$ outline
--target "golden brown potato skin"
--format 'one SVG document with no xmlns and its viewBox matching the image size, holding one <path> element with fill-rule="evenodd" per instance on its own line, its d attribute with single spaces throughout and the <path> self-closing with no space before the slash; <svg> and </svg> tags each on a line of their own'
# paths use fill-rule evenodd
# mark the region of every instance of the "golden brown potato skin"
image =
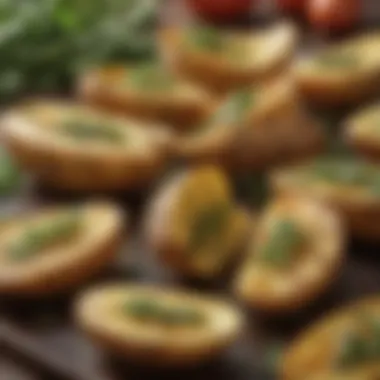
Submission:
<svg viewBox="0 0 380 380">
<path fill-rule="evenodd" d="M 337 345 L 341 335 L 350 325 L 352 318 L 357 314 L 358 310 L 362 310 L 373 311 L 379 313 L 380 309 L 380 298 L 375 296 L 352 304 L 339 310 L 333 312 L 305 330 L 289 347 L 285 352 L 280 365 L 281 380 L 302 380 L 307 379 L 330 380 L 363 380 L 376 379 L 380 372 L 380 364 L 376 362 L 354 368 L 352 371 L 334 370 L 334 363 Z"/>
<path fill-rule="evenodd" d="M 287 35 L 286 39 L 278 50 L 278 54 L 267 61 L 265 65 L 254 65 L 245 68 L 237 67 L 209 54 L 196 53 L 186 50 L 183 46 L 182 35 L 183 31 L 177 28 L 165 28 L 160 31 L 158 38 L 160 51 L 163 59 L 171 69 L 188 78 L 207 87 L 212 92 L 218 94 L 223 94 L 260 81 L 277 76 L 288 68 L 294 53 L 298 40 L 298 36 L 296 30 L 290 25 L 279 26 L 279 28 L 284 28 L 283 33 Z M 265 39 L 264 35 L 257 38 Z"/>
<path fill-rule="evenodd" d="M 322 128 L 303 108 L 292 81 L 287 78 L 277 78 L 261 85 L 253 86 L 248 89 L 253 99 L 249 107 L 236 120 L 228 121 L 224 124 L 218 121 L 203 131 L 197 131 L 191 135 L 179 136 L 174 146 L 174 154 L 188 162 L 217 164 L 229 171 L 235 173 L 250 170 L 262 170 L 277 164 L 314 156 L 324 148 L 325 138 Z M 240 95 L 238 91 L 225 98 L 214 112 L 218 112 L 230 104 L 233 98 Z"/>
<path fill-rule="evenodd" d="M 380 158 L 380 140 L 377 131 L 377 120 L 380 115 L 380 104 L 374 104 L 359 111 L 344 121 L 344 125 L 343 138 L 352 148 L 362 156 L 374 162 L 379 162 Z"/>
<path fill-rule="evenodd" d="M 120 214 L 115 221 L 115 226 L 101 241 L 99 245 L 87 249 L 86 254 L 81 254 L 80 257 L 73 257 L 73 260 L 62 263 L 58 261 L 54 270 L 47 270 L 43 268 L 34 269 L 28 272 L 24 271 L 25 275 L 19 275 L 12 278 L 2 278 L 0 275 L 0 294 L 6 295 L 34 297 L 50 295 L 70 290 L 78 286 L 95 275 L 111 261 L 115 255 L 116 251 L 121 245 L 124 238 L 122 233 L 125 232 Z"/>
<path fill-rule="evenodd" d="M 9 149 L 21 166 L 29 172 L 36 174 L 41 182 L 50 186 L 61 190 L 78 192 L 97 191 L 115 191 L 140 188 L 147 185 L 160 175 L 165 168 L 170 154 L 170 135 L 160 135 L 158 131 L 151 131 L 152 134 L 157 133 L 157 140 L 143 154 L 113 154 L 86 149 L 77 144 L 69 148 L 61 144 L 58 136 L 56 144 L 47 143 L 37 136 L 32 139 L 14 131 L 23 129 L 24 125 L 29 129 L 29 121 L 15 110 L 4 117 L 2 121 L 4 132 L 4 140 Z"/>
<path fill-rule="evenodd" d="M 380 82 L 380 58 L 377 56 L 380 45 L 380 35 L 376 32 L 357 37 L 339 44 L 327 48 L 326 52 L 346 53 L 355 54 L 360 61 L 360 67 L 351 69 L 346 72 L 344 67 L 340 70 L 332 71 L 328 68 L 320 67 L 313 67 L 314 58 L 313 57 L 302 60 L 296 66 L 294 72 L 297 85 L 301 95 L 310 101 L 318 105 L 327 106 L 343 106 L 352 105 L 367 99 L 377 93 Z"/>
<path fill-rule="evenodd" d="M 218 262 L 205 266 L 198 264 L 189 251 L 188 242 L 186 236 L 187 225 L 179 227 L 175 224 L 173 217 L 179 207 L 191 208 L 191 196 L 197 198 L 196 202 L 203 198 L 209 202 L 213 200 L 212 194 L 215 189 L 215 198 L 232 202 L 229 186 L 223 173 L 215 167 L 207 165 L 194 168 L 173 178 L 158 191 L 148 206 L 145 218 L 145 228 L 147 240 L 160 259 L 170 267 L 184 275 L 199 278 L 209 278 L 217 275 L 226 268 L 227 263 L 232 261 L 234 254 L 240 250 L 245 242 L 248 235 L 249 227 L 253 222 L 251 216 L 241 208 L 234 206 L 231 217 L 231 233 L 230 240 L 227 244 L 227 252 Z M 186 192 L 188 196 L 188 203 L 184 205 L 181 200 Z"/>
<path fill-rule="evenodd" d="M 132 338 L 124 332 L 117 334 L 110 333 L 112 320 L 103 320 L 103 325 L 87 315 L 86 303 L 91 295 L 91 290 L 81 295 L 74 306 L 74 315 L 76 322 L 93 340 L 110 352 L 124 358 L 145 366 L 167 368 L 186 367 L 200 364 L 209 360 L 222 353 L 240 334 L 243 328 L 243 318 L 239 311 L 231 308 L 233 307 L 220 299 L 171 289 L 143 285 L 123 284 L 113 284 L 104 288 L 104 298 L 107 291 L 120 291 L 124 288 L 126 292 L 138 291 L 142 289 L 149 290 L 158 301 L 161 297 L 163 292 L 170 295 L 178 293 L 179 300 L 190 305 L 200 305 L 202 309 L 211 314 L 214 307 L 218 308 L 213 312 L 220 312 L 225 313 L 228 307 L 228 318 L 234 319 L 226 332 L 221 325 L 218 330 L 211 333 L 205 332 L 199 337 L 197 341 L 193 340 L 188 344 L 181 338 L 181 344 L 174 344 L 161 339 L 152 343 L 149 338 L 143 339 Z M 167 335 L 174 334 L 181 335 L 181 331 L 168 331 Z M 126 326 L 132 322 L 125 320 Z M 142 329 L 137 324 L 134 329 Z M 115 307 L 116 302 L 112 305 Z"/>
<path fill-rule="evenodd" d="M 275 200 L 256 222 L 255 231 L 252 237 L 246 260 L 237 276 L 235 283 L 235 291 L 242 300 L 254 308 L 273 314 L 282 314 L 296 311 L 306 306 L 327 289 L 335 279 L 340 271 L 344 260 L 344 242 L 345 238 L 341 221 L 337 213 L 320 202 L 304 197 L 283 197 Z M 307 227 L 310 247 L 306 248 L 289 268 L 281 269 L 269 267 L 253 261 L 262 240 L 268 232 L 266 223 L 268 219 L 277 215 L 293 220 L 303 228 Z M 274 285 L 282 282 L 281 290 L 288 288 L 290 283 L 292 289 L 286 294 L 281 293 Z M 314 272 L 305 275 L 305 268 L 310 268 L 311 264 Z M 319 239 L 323 234 L 324 238 L 323 244 Z M 262 270 L 258 274 L 256 270 Z M 318 262 L 317 266 L 312 264 Z"/>
<path fill-rule="evenodd" d="M 291 195 L 310 196 L 326 203 L 338 211 L 342 218 L 353 235 L 358 238 L 375 242 L 380 240 L 380 229 L 379 225 L 380 217 L 380 201 L 374 197 L 364 197 L 359 194 L 353 194 L 347 191 L 321 191 L 311 183 L 306 185 L 300 185 L 292 180 L 289 176 L 293 169 L 289 169 L 279 170 L 272 173 L 270 177 L 270 185 L 275 194 L 282 195 Z"/>
<path fill-rule="evenodd" d="M 177 130 L 182 131 L 196 129 L 201 122 L 208 116 L 216 100 L 207 92 L 201 87 L 193 85 L 194 90 L 198 91 L 198 96 L 191 99 L 182 99 L 177 96 L 167 96 L 164 94 L 147 94 L 130 90 L 126 87 L 122 90 L 116 86 L 128 76 L 126 67 L 119 67 L 115 66 L 96 70 L 86 73 L 79 81 L 77 90 L 79 98 L 90 104 L 103 108 L 110 111 L 126 115 L 131 115 L 144 119 L 153 120 L 165 123 Z"/>
</svg>

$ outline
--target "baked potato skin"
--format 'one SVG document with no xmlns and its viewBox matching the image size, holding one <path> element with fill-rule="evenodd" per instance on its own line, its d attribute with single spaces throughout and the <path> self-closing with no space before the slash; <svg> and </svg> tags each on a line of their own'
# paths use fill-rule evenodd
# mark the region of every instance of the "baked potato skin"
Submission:
<svg viewBox="0 0 380 380">
<path fill-rule="evenodd" d="M 330 83 L 326 77 L 325 79 L 321 76 L 315 77 L 301 73 L 296 73 L 295 77 L 301 96 L 310 102 L 322 106 L 326 106 L 330 107 L 335 106 L 347 106 L 354 105 L 367 99 L 378 92 L 378 89 L 380 81 L 380 73 L 375 76 L 351 76 L 345 81 L 342 80 L 336 83 Z"/>
<path fill-rule="evenodd" d="M 213 97 L 200 87 L 197 88 L 201 97 L 185 100 L 178 98 L 173 99 L 173 97 L 167 98 L 163 95 L 145 95 L 141 92 L 131 91 L 130 89 L 120 90 L 110 85 L 110 81 L 117 85 L 119 76 L 125 77 L 126 68 L 116 67 L 111 67 L 87 73 L 79 81 L 77 91 L 79 98 L 85 102 L 98 107 L 114 112 L 126 115 L 131 115 L 139 118 L 159 121 L 167 124 L 176 130 L 183 131 L 195 128 L 208 116 L 215 101 Z"/>
<path fill-rule="evenodd" d="M 119 215 L 119 220 L 115 229 L 108 234 L 99 245 L 91 248 L 91 255 L 84 255 L 78 259 L 74 257 L 72 261 L 64 264 L 57 265 L 55 270 L 47 270 L 41 269 L 22 276 L 13 276 L 13 278 L 4 279 L 0 278 L 0 294 L 6 295 L 27 297 L 48 296 L 53 294 L 65 292 L 77 287 L 95 275 L 111 261 L 115 255 L 116 250 L 121 246 L 122 242 L 125 238 L 125 229 Z"/>
<path fill-rule="evenodd" d="M 310 378 L 323 379 L 339 380 L 342 379 L 375 379 L 370 375 L 379 374 L 380 368 L 379 363 L 366 365 L 354 369 L 352 373 L 343 372 L 336 370 L 332 367 L 335 359 L 335 351 L 336 341 L 347 324 L 347 317 L 356 313 L 358 309 L 372 310 L 379 309 L 380 300 L 376 296 L 355 303 L 337 311 L 336 310 L 305 330 L 289 347 L 285 352 L 280 363 L 280 378 L 283 380 L 301 380 Z M 321 376 L 326 374 L 326 378 Z"/>
<path fill-rule="evenodd" d="M 175 347 L 170 348 L 162 346 L 148 349 L 143 345 L 133 344 L 128 344 L 125 340 L 112 336 L 100 331 L 95 331 L 82 320 L 80 323 L 83 330 L 91 337 L 92 341 L 97 343 L 108 351 L 122 358 L 126 358 L 141 365 L 148 365 L 153 367 L 164 368 L 186 367 L 201 364 L 217 356 L 235 340 L 234 336 L 229 337 L 224 340 L 210 344 L 203 344 L 202 348 L 198 347 L 190 351 L 182 351 Z"/>
<path fill-rule="evenodd" d="M 283 207 L 289 208 L 295 216 L 297 209 L 302 212 L 302 208 L 307 207 L 319 208 L 318 213 L 320 218 L 325 218 L 327 224 L 331 227 L 332 235 L 329 237 L 323 236 L 333 241 L 334 250 L 329 249 L 329 261 L 315 270 L 321 270 L 317 281 L 301 284 L 294 293 L 294 291 L 286 297 L 279 297 L 275 294 L 269 294 L 260 288 L 250 286 L 249 278 L 247 278 L 247 265 L 254 265 L 251 260 L 251 255 L 247 254 L 248 260 L 243 266 L 234 283 L 234 290 L 238 297 L 248 305 L 269 314 L 277 314 L 282 315 L 298 311 L 308 305 L 328 288 L 333 282 L 339 274 L 344 262 L 344 257 L 345 235 L 342 222 L 337 214 L 333 210 L 318 202 L 305 197 L 284 197 L 276 200 L 269 212 L 273 212 L 274 208 Z M 250 242 L 251 247 L 250 249 L 254 248 L 254 244 L 260 233 L 260 218 L 258 218 L 255 228 L 256 232 Z M 287 276 L 278 272 L 275 276 L 279 278 Z M 298 272 L 294 272 L 293 277 L 297 279 Z M 302 268 L 297 269 L 302 272 Z"/>
<path fill-rule="evenodd" d="M 298 39 L 296 31 L 293 31 L 294 37 L 288 41 L 286 47 L 276 59 L 274 59 L 265 67 L 238 68 L 221 61 L 217 58 L 211 57 L 202 53 L 196 54 L 180 49 L 181 41 L 179 28 L 164 28 L 159 32 L 158 37 L 159 49 L 163 60 L 171 69 L 197 83 L 201 83 L 212 92 L 216 94 L 225 94 L 236 89 L 277 76 L 286 70 L 290 66 L 297 43 Z"/>
<path fill-rule="evenodd" d="M 178 346 L 174 344 L 167 344 L 164 341 L 152 343 L 148 341 L 136 339 L 131 340 L 127 339 L 123 339 L 122 334 L 109 334 L 106 328 L 102 329 L 94 325 L 93 321 L 88 320 L 83 309 L 83 299 L 85 299 L 87 291 L 78 298 L 74 308 L 74 318 L 78 326 L 95 342 L 110 352 L 122 358 L 127 359 L 141 365 L 159 368 L 168 368 L 187 367 L 201 364 L 221 354 L 240 334 L 244 326 L 244 322 L 241 314 L 235 314 L 234 317 L 239 319 L 234 322 L 234 327 L 227 332 L 222 330 L 217 336 L 214 332 L 213 336 L 202 336 L 201 341 L 187 345 L 185 344 Z M 156 286 L 154 290 L 157 300 L 160 296 L 160 293 L 167 291 Z M 183 293 L 180 300 L 186 301 L 188 296 Z M 193 300 L 201 299 L 201 297 L 194 294 L 192 296 Z M 115 284 L 117 288 L 121 284 Z M 212 302 L 209 307 L 213 307 Z"/>
<path fill-rule="evenodd" d="M 168 159 L 171 155 L 171 135 L 167 134 L 158 135 L 158 142 L 145 155 L 133 156 L 113 155 L 87 151 L 79 147 L 71 149 L 62 148 L 59 144 L 49 144 L 43 143 L 36 138 L 32 140 L 14 132 L 15 127 L 20 128 L 25 121 L 21 119 L 16 115 L 11 113 L 3 118 L 2 124 L 4 129 L 4 140 L 10 151 L 19 163 L 21 167 L 37 175 L 42 183 L 61 190 L 78 192 L 97 191 L 114 191 L 128 189 L 138 189 L 149 184 L 162 173 L 166 166 Z"/>
<path fill-rule="evenodd" d="M 182 232 L 173 229 L 171 217 L 177 208 L 181 207 L 178 200 L 184 185 L 185 177 L 188 173 L 183 173 L 171 180 L 169 184 L 163 186 L 148 205 L 144 220 L 145 235 L 149 244 L 163 262 L 183 275 L 196 278 L 202 278 L 206 279 L 218 275 L 225 267 L 228 262 L 233 262 L 234 254 L 240 251 L 246 241 L 250 227 L 254 223 L 253 219 L 246 211 L 241 208 L 236 207 L 231 218 L 234 218 L 232 226 L 235 230 L 231 237 L 229 252 L 224 259 L 212 268 L 203 268 L 202 270 L 190 260 L 187 259 L 188 251 L 188 243 Z M 208 173 L 215 176 L 217 181 L 221 181 L 220 184 L 222 192 L 226 191 L 226 179 L 218 169 L 212 165 L 198 166 L 199 172 Z"/>
<path fill-rule="evenodd" d="M 353 115 L 343 122 L 343 138 L 349 146 L 353 148 L 358 154 L 372 161 L 377 162 L 380 160 L 380 142 L 375 129 L 372 134 L 369 132 L 365 133 L 361 132 L 363 128 L 367 128 L 367 124 L 371 125 L 376 121 L 372 119 L 378 114 L 380 114 L 380 105 L 378 104 L 364 109 Z M 367 118 L 371 118 L 368 121 Z"/>
<path fill-rule="evenodd" d="M 379 225 L 380 215 L 380 202 L 375 199 L 363 199 L 365 200 L 356 199 L 352 201 L 346 197 L 340 197 L 335 194 L 334 196 L 329 196 L 325 194 L 319 194 L 318 192 L 303 188 L 298 186 L 287 179 L 281 170 L 277 172 L 273 172 L 270 176 L 270 186 L 273 192 L 278 195 L 296 195 L 303 196 L 307 195 L 326 203 L 337 211 L 341 216 L 346 225 L 356 238 L 375 242 L 379 241 L 380 235 L 380 229 Z"/>
</svg>

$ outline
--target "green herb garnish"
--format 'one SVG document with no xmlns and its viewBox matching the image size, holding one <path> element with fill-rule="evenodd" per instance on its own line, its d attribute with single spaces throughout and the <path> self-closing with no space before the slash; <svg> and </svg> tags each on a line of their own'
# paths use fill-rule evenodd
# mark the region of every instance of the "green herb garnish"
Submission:
<svg viewBox="0 0 380 380">
<path fill-rule="evenodd" d="M 380 195 L 380 166 L 379 168 L 361 161 L 357 161 L 348 159 L 327 159 L 329 158 L 319 160 L 310 165 L 308 172 L 314 177 L 325 181 L 331 183 L 348 186 L 357 186 L 368 189 L 372 194 L 376 195 L 376 194 Z"/>
<path fill-rule="evenodd" d="M 7 195 L 17 190 L 21 182 L 21 172 L 12 158 L 4 149 L 0 148 L 0 195 Z"/>
<path fill-rule="evenodd" d="M 157 323 L 168 326 L 174 326 L 198 325 L 204 322 L 204 315 L 200 313 L 200 312 L 190 308 L 168 306 L 162 305 L 159 301 L 148 298 L 131 299 L 123 305 L 123 312 L 134 318 L 143 322 L 152 323 Z"/>
<path fill-rule="evenodd" d="M 221 237 L 225 230 L 230 213 L 230 207 L 226 204 L 217 203 L 201 211 L 195 218 L 191 227 L 190 234 L 191 251 L 193 252 L 202 247 L 215 237 Z"/>
<path fill-rule="evenodd" d="M 175 82 L 173 77 L 167 72 L 160 67 L 159 64 L 150 63 L 142 65 L 134 69 L 129 73 L 129 77 L 128 82 L 132 84 L 136 88 L 140 90 L 165 90 L 171 88 Z"/>
<path fill-rule="evenodd" d="M 57 217 L 49 222 L 45 222 L 39 225 L 28 227 L 8 248 L 9 258 L 16 261 L 26 259 L 33 256 L 41 251 L 73 237 L 79 232 L 81 224 L 81 220 L 76 212 L 71 212 L 66 215 Z"/>
<path fill-rule="evenodd" d="M 105 141 L 113 143 L 120 143 L 124 138 L 123 132 L 116 127 L 105 124 L 99 121 L 81 120 L 71 120 L 63 124 L 61 130 L 66 134 L 72 138 L 82 141 Z"/>
<path fill-rule="evenodd" d="M 331 68 L 337 69 L 346 68 L 352 68 L 356 67 L 359 63 L 358 57 L 354 54 L 350 53 L 334 52 L 329 52 L 321 55 L 318 59 L 318 64 Z"/>
<path fill-rule="evenodd" d="M 253 104 L 256 96 L 255 92 L 250 88 L 246 88 L 248 89 L 241 90 L 231 95 L 223 105 L 219 109 L 212 119 L 211 124 L 216 124 L 225 123 L 229 124 L 238 123 L 243 119 L 246 113 Z"/>
<path fill-rule="evenodd" d="M 338 367 L 342 368 L 353 367 L 372 360 L 380 360 L 380 321 L 375 319 L 365 317 L 367 318 L 358 318 L 358 324 L 360 324 L 358 331 L 349 331 L 343 338 L 337 360 Z"/>
<path fill-rule="evenodd" d="M 297 225 L 291 220 L 286 219 L 276 222 L 272 227 L 267 240 L 261 250 L 259 256 L 262 261 L 274 266 L 283 267 L 289 265 L 295 257 L 299 248 L 304 241 L 304 236 Z"/>
<path fill-rule="evenodd" d="M 196 47 L 205 50 L 213 52 L 221 52 L 225 47 L 225 39 L 221 31 L 215 28 L 207 26 L 202 26 L 204 27 L 199 27 L 191 31 L 189 35 L 189 41 Z"/>
</svg>

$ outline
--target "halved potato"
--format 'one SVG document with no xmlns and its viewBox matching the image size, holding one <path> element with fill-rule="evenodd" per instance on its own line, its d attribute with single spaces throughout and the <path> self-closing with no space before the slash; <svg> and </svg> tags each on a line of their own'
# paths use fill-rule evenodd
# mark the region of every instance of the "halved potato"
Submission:
<svg viewBox="0 0 380 380">
<path fill-rule="evenodd" d="M 278 158 L 297 155 L 299 151 L 311 152 L 322 145 L 322 137 L 320 131 L 305 114 L 301 106 L 292 82 L 283 78 L 262 84 L 243 88 L 229 95 L 216 109 L 213 115 L 203 125 L 200 129 L 179 137 L 175 146 L 177 155 L 185 160 L 200 162 L 217 162 L 229 167 L 239 166 L 240 163 L 234 161 L 244 161 L 244 155 L 249 156 L 251 166 L 262 167 L 270 164 Z"/>
<path fill-rule="evenodd" d="M 224 174 L 215 167 L 209 166 L 190 169 L 174 177 L 158 191 L 148 208 L 146 219 L 147 240 L 163 262 L 181 273 L 192 277 L 209 278 L 218 275 L 234 257 L 236 252 L 244 243 L 249 227 L 249 218 L 247 213 L 237 206 L 232 197 L 230 186 Z"/>
<path fill-rule="evenodd" d="M 329 315 L 310 327 L 295 340 L 285 352 L 280 368 L 282 380 L 304 380 L 308 379 L 329 380 L 376 380 L 380 374 L 380 352 L 378 348 L 380 344 L 380 297 L 373 297 L 352 304 Z"/>
<path fill-rule="evenodd" d="M 79 96 L 90 103 L 110 110 L 158 121 L 168 123 L 176 129 L 183 130 L 195 127 L 207 116 L 215 100 L 210 94 L 201 87 L 196 85 L 165 70 L 157 63 L 146 63 L 127 66 L 113 66 L 96 69 L 85 74 L 79 81 Z"/>
<path fill-rule="evenodd" d="M 380 83 L 380 33 L 373 33 L 365 35 L 330 46 L 312 56 L 301 60 L 295 69 L 296 80 L 301 93 L 308 99 L 314 102 L 324 105 L 343 105 L 359 101 L 376 92 Z"/>
<path fill-rule="evenodd" d="M 122 242 L 123 222 L 123 216 L 120 210 L 114 205 L 101 202 L 94 202 L 76 206 L 69 206 L 53 207 L 14 218 L 10 218 L 1 225 L 0 236 L 0 294 L 17 295 L 40 295 L 56 293 L 76 286 L 96 273 L 112 259 Z"/>
<path fill-rule="evenodd" d="M 5 139 L 11 151 L 22 166 L 39 177 L 42 181 L 60 189 L 94 191 L 129 189 L 146 185 L 159 175 L 165 167 L 169 153 L 170 137 L 167 131 L 156 128 L 149 130 L 143 124 L 132 119 L 118 118 L 85 106 L 57 101 L 37 101 L 23 106 L 17 107 L 8 113 L 2 121 Z"/>
<path fill-rule="evenodd" d="M 362 155 L 371 159 L 378 160 L 380 157 L 380 104 L 375 104 L 360 111 L 349 118 L 345 123 L 345 137 L 349 144 Z"/>
<path fill-rule="evenodd" d="M 380 167 L 363 161 L 343 157 L 341 158 L 324 158 L 278 170 L 272 173 L 270 182 L 275 193 L 308 195 L 325 201 L 338 210 L 354 235 L 358 237 L 373 240 L 380 240 Z"/>
<path fill-rule="evenodd" d="M 254 32 L 240 32 L 219 30 L 209 26 L 198 25 L 182 28 L 164 28 L 159 35 L 159 42 L 164 61 L 176 71 L 192 80 L 201 83 L 216 92 L 225 92 L 260 81 L 264 78 L 276 74 L 286 67 L 293 55 L 297 44 L 298 34 L 293 25 L 287 24 L 279 24 L 266 29 Z"/>
<path fill-rule="evenodd" d="M 297 197 L 287 197 L 275 200 L 268 208 L 259 219 L 249 247 L 249 252 L 243 266 L 238 274 L 235 289 L 239 297 L 253 307 L 270 312 L 277 312 L 294 311 L 308 304 L 325 290 L 334 280 L 343 260 L 343 234 L 340 219 L 336 213 L 319 202 L 307 198 Z"/>
<path fill-rule="evenodd" d="M 83 294 L 75 305 L 75 318 L 77 322 L 88 334 L 92 338 L 107 349 L 122 356 L 150 366 L 178 366 L 198 364 L 211 358 L 220 353 L 237 338 L 243 327 L 243 317 L 237 309 L 228 303 L 215 297 L 149 285 L 114 284 L 93 289 Z"/>
</svg>

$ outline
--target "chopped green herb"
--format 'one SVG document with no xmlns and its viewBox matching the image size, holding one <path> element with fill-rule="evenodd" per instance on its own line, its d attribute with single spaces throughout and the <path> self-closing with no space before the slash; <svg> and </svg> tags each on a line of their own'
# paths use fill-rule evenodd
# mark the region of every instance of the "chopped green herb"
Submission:
<svg viewBox="0 0 380 380">
<path fill-rule="evenodd" d="M 122 141 L 124 137 L 123 133 L 117 128 L 113 126 L 107 125 L 100 122 L 87 120 L 70 120 L 62 125 L 62 131 L 69 136 L 77 140 L 84 141 L 95 141 L 97 140 L 110 142 L 114 143 L 118 143 Z"/>
<path fill-rule="evenodd" d="M 219 52 L 223 50 L 225 46 L 225 40 L 223 36 L 219 30 L 215 28 L 207 26 L 202 26 L 204 27 L 199 27 L 191 31 L 189 35 L 189 40 L 192 44 L 198 48 L 214 52 Z"/>
<path fill-rule="evenodd" d="M 380 360 L 380 321 L 376 319 L 367 317 L 365 318 L 358 318 L 358 325 L 360 325 L 357 331 L 349 331 L 343 338 L 339 353 L 338 352 L 337 363 L 338 367 L 344 368 L 356 366 L 371 360 Z"/>
<path fill-rule="evenodd" d="M 255 98 L 255 94 L 253 90 L 249 88 L 239 91 L 230 96 L 226 103 L 222 105 L 213 118 L 211 124 L 224 123 L 232 124 L 240 122 L 244 117 L 249 108 L 253 105 Z"/>
<path fill-rule="evenodd" d="M 191 230 L 190 234 L 191 250 L 193 252 L 204 246 L 208 242 L 215 237 L 217 237 L 223 234 L 226 227 L 227 223 L 230 213 L 230 209 L 227 204 L 217 203 L 203 210 L 195 217 Z"/>
<path fill-rule="evenodd" d="M 19 169 L 14 161 L 10 155 L 5 150 L 0 148 L 0 195 L 7 195 L 11 193 L 16 190 L 19 186 L 21 182 L 21 174 Z"/>
<path fill-rule="evenodd" d="M 156 300 L 148 298 L 141 298 L 139 299 L 132 299 L 123 305 L 123 311 L 134 318 L 146 322 L 158 323 L 169 326 L 198 325 L 204 321 L 204 317 L 200 312 L 190 308 L 166 306 L 161 304 Z"/>
<path fill-rule="evenodd" d="M 356 67 L 359 63 L 358 57 L 354 54 L 350 53 L 334 52 L 328 52 L 320 56 L 318 60 L 318 64 L 329 67 L 337 69 L 344 68 L 352 68 Z"/>
<path fill-rule="evenodd" d="M 361 161 L 357 161 L 350 159 L 327 159 L 318 160 L 311 164 L 307 172 L 311 174 L 314 177 L 332 183 L 349 186 L 359 186 L 367 189 L 375 195 L 380 195 L 380 166 L 379 168 Z"/>
<path fill-rule="evenodd" d="M 40 251 L 50 247 L 58 243 L 63 242 L 72 237 L 80 230 L 81 220 L 76 212 L 71 212 L 66 215 L 58 217 L 55 219 L 36 226 L 32 226 L 24 231 L 22 235 L 18 237 L 18 239 L 11 244 L 8 249 L 9 257 L 13 260 L 24 260 L 40 252 Z"/>
<path fill-rule="evenodd" d="M 151 64 L 147 64 L 141 65 L 130 72 L 128 82 L 138 89 L 143 90 L 164 90 L 170 88 L 174 85 L 174 78 L 168 73 L 158 66 L 160 64 L 149 63 Z"/>
<path fill-rule="evenodd" d="M 275 223 L 270 232 L 268 239 L 262 249 L 259 256 L 261 260 L 271 265 L 282 267 L 290 264 L 297 253 L 298 249 L 304 240 L 304 236 L 298 227 L 293 221 L 285 219 Z"/>
</svg>

